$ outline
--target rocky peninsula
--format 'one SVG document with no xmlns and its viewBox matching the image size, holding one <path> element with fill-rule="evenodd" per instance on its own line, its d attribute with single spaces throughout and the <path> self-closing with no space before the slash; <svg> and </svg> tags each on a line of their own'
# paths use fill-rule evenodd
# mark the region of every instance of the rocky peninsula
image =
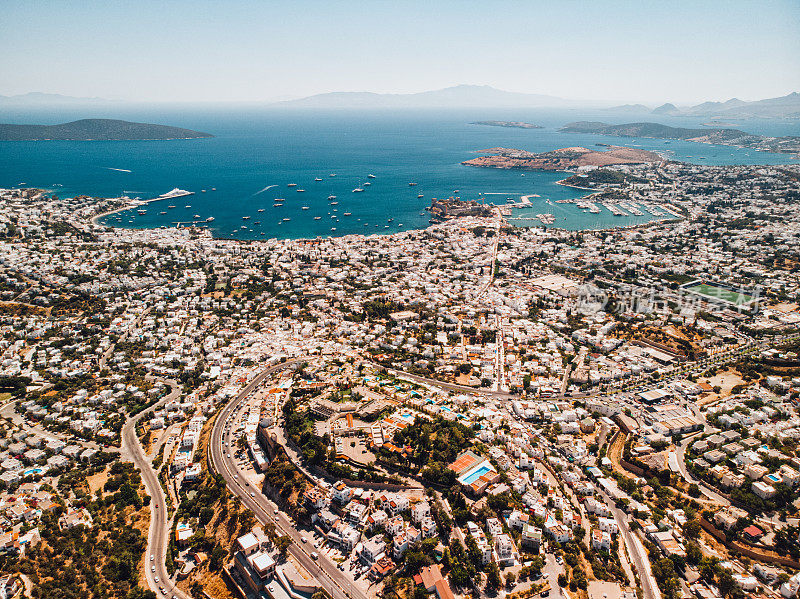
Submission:
<svg viewBox="0 0 800 599">
<path fill-rule="evenodd" d="M 792 136 L 774 137 L 752 134 L 736 129 L 727 128 L 707 129 L 696 129 L 670 126 L 648 122 L 613 125 L 601 122 L 581 121 L 567 124 L 558 131 L 568 133 L 583 133 L 624 137 L 642 137 L 660 139 L 681 140 L 756 149 L 760 151 L 800 155 L 800 136 Z"/>
<path fill-rule="evenodd" d="M 664 160 L 659 154 L 644 150 L 619 146 L 609 146 L 606 151 L 591 150 L 583 147 L 571 147 L 558 149 L 543 153 L 534 153 L 523 150 L 499 147 L 479 151 L 483 156 L 462 162 L 464 165 L 489 168 L 531 170 L 573 170 L 580 167 L 591 166 L 599 167 L 626 164 L 639 164 L 660 162 Z"/>
</svg>

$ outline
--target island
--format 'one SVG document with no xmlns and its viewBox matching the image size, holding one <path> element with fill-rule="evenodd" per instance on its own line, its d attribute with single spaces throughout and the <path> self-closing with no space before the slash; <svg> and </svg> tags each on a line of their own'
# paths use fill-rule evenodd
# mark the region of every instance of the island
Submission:
<svg viewBox="0 0 800 599">
<path fill-rule="evenodd" d="M 657 123 L 647 122 L 613 125 L 601 122 L 580 121 L 567 124 L 558 130 L 567 133 L 584 133 L 625 137 L 642 137 L 660 139 L 682 140 L 696 142 L 750 148 L 762 151 L 800 155 L 800 136 L 771 137 L 751 134 L 734 128 L 700 129 L 673 127 Z"/>
<path fill-rule="evenodd" d="M 513 128 L 532 129 L 539 129 L 543 128 L 542 126 L 525 122 L 517 121 L 505 121 L 490 120 L 486 121 L 476 121 L 469 124 L 478 125 Z"/>
<path fill-rule="evenodd" d="M 462 164 L 470 166 L 504 169 L 535 170 L 572 170 L 582 167 L 596 167 L 627 164 L 640 164 L 661 162 L 665 159 L 655 152 L 619 146 L 608 146 L 608 150 L 602 151 L 591 150 L 583 147 L 571 147 L 558 149 L 543 153 L 534 153 L 523 150 L 499 147 L 478 151 L 485 155 L 462 162 Z"/>
<path fill-rule="evenodd" d="M 0 124 L 0 141 L 48 141 L 52 140 L 69 141 L 116 141 L 194 139 L 214 137 L 211 134 L 177 127 L 112 119 L 83 119 L 76 121 L 54 125 Z"/>
</svg>

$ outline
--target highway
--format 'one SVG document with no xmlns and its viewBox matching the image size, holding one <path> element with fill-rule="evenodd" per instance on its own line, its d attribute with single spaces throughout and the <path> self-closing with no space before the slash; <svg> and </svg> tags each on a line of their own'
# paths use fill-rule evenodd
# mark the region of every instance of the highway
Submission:
<svg viewBox="0 0 800 599">
<path fill-rule="evenodd" d="M 165 562 L 169 531 L 164 494 L 157 473 L 153 470 L 151 461 L 147 458 L 136 434 L 136 424 L 147 415 L 180 395 L 180 385 L 174 381 L 163 381 L 171 387 L 171 391 L 157 403 L 133 417 L 128 419 L 123 427 L 121 437 L 122 441 L 121 454 L 131 459 L 139 470 L 147 492 L 151 498 L 150 510 L 151 514 L 147 548 L 144 561 L 146 580 L 150 589 L 161 596 L 168 596 L 180 599 L 190 599 L 190 597 L 175 586 L 169 577 L 165 566 Z M 151 554 L 155 558 L 150 560 Z"/>
<path fill-rule="evenodd" d="M 350 579 L 322 554 L 316 561 L 310 555 L 314 548 L 303 541 L 304 536 L 277 506 L 258 490 L 247 484 L 244 475 L 238 470 L 235 459 L 228 453 L 237 441 L 230 430 L 225 426 L 244 401 L 270 375 L 294 365 L 299 359 L 285 362 L 266 369 L 257 375 L 243 390 L 220 411 L 212 430 L 209 455 L 212 467 L 223 476 L 229 489 L 240 498 L 244 506 L 251 509 L 261 523 L 273 522 L 280 534 L 289 536 L 294 542 L 288 551 L 314 576 L 333 599 L 366 599 L 365 595 L 356 587 Z M 644 599 L 661 599 L 661 593 L 653 576 L 648 556 L 641 540 L 629 527 L 627 517 L 607 495 L 606 500 L 616 521 L 640 580 Z M 478 389 L 444 382 L 388 368 L 388 372 L 400 378 L 453 391 L 481 394 L 498 398 L 518 397 L 507 392 Z M 746 348 L 738 348 L 737 352 L 728 352 L 713 359 L 718 363 L 741 354 Z M 694 368 L 706 366 L 702 362 Z M 582 393 L 575 396 L 588 396 Z M 685 450 L 685 444 L 679 450 Z"/>
<path fill-rule="evenodd" d="M 285 362 L 266 369 L 257 375 L 243 390 L 220 411 L 212 429 L 209 451 L 212 466 L 225 480 L 230 491 L 240 498 L 243 505 L 251 510 L 262 524 L 273 522 L 280 534 L 289 536 L 293 541 L 288 552 L 316 578 L 322 587 L 335 599 L 368 599 L 322 552 L 315 561 L 310 554 L 315 550 L 311 543 L 302 543 L 302 537 L 311 537 L 311 533 L 302 534 L 293 522 L 270 500 L 258 489 L 244 483 L 244 477 L 237 467 L 234 459 L 228 452 L 236 442 L 232 432 L 225 430 L 225 425 L 231 416 L 257 387 L 269 376 L 280 370 L 288 368 L 301 361 L 299 359 Z M 227 443 L 227 449 L 222 443 Z"/>
<path fill-rule="evenodd" d="M 623 511 L 616 507 L 615 502 L 601 490 L 601 494 L 612 513 L 619 529 L 619 533 L 623 538 L 628 549 L 628 553 L 635 566 L 643 592 L 644 599 L 661 599 L 661 594 L 656 581 L 652 573 L 650 562 L 645 548 L 638 536 L 631 530 L 628 521 L 628 517 Z"/>
</svg>

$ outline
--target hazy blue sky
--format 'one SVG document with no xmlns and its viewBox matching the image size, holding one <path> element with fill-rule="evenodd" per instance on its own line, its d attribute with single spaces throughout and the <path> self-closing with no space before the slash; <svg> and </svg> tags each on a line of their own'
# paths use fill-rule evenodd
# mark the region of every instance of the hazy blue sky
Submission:
<svg viewBox="0 0 800 599">
<path fill-rule="evenodd" d="M 568 98 L 620 101 L 675 102 L 773 97 L 800 90 L 800 0 L 538 1 L 501 2 L 460 0 L 386 1 L 175 1 L 3 0 L 0 9 L 0 95 L 35 91 L 130 100 L 167 101 L 255 101 L 337 91 L 415 92 L 460 84 L 487 84 L 510 91 L 550 94 Z"/>
</svg>

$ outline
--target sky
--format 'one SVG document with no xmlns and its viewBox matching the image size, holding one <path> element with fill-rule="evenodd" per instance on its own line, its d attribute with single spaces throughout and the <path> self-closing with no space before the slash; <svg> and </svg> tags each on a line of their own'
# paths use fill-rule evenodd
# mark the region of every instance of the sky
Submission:
<svg viewBox="0 0 800 599">
<path fill-rule="evenodd" d="M 284 1 L 200 0 L 182 1 L 3 0 L 0 10 L 0 95 L 40 92 L 143 102 L 260 102 L 337 91 L 409 93 L 463 84 L 489 85 L 509 91 L 543 94 L 599 102 L 687 103 L 735 98 L 753 100 L 800 91 L 800 0 L 636 0 L 536 0 L 506 1 L 440 0 Z"/>
</svg>

